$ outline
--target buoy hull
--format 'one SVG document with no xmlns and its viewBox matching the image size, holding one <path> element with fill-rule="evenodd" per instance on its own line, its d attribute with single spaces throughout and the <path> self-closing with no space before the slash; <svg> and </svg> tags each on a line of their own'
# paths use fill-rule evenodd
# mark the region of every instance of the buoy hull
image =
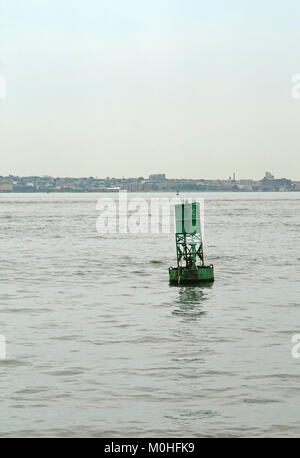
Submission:
<svg viewBox="0 0 300 458">
<path fill-rule="evenodd" d="M 197 269 L 192 269 L 184 267 L 180 268 L 175 268 L 169 267 L 169 281 L 171 285 L 183 285 L 200 284 L 206 282 L 214 282 L 214 268 L 212 264 L 208 266 L 202 266 L 195 268 Z"/>
</svg>

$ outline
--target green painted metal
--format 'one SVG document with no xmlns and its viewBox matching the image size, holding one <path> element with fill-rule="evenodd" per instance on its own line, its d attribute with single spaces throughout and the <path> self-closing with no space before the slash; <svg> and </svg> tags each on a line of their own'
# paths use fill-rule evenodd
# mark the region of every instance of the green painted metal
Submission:
<svg viewBox="0 0 300 458">
<path fill-rule="evenodd" d="M 177 267 L 173 268 L 169 267 L 169 276 L 170 284 L 175 284 L 179 285 L 186 284 L 198 284 L 204 282 L 210 282 L 214 281 L 214 269 L 212 265 L 206 266 L 204 264 L 203 246 L 200 221 L 200 207 L 198 202 L 180 204 L 175 206 L 176 230 L 176 236 Z"/>
<path fill-rule="evenodd" d="M 195 269 L 188 269 L 184 267 L 179 268 L 175 268 L 169 267 L 169 277 L 170 283 L 174 285 L 191 284 L 198 284 L 204 282 L 214 282 L 214 269 L 212 265 L 208 266 L 200 266 Z"/>
</svg>

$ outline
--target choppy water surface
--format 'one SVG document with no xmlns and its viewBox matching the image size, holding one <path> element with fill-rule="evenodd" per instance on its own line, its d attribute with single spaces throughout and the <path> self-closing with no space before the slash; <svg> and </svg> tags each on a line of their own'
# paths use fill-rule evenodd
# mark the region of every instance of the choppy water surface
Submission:
<svg viewBox="0 0 300 458">
<path fill-rule="evenodd" d="M 261 436 L 300 436 L 300 361 L 291 357 L 292 335 L 300 332 L 300 258 L 299 241 L 300 219 L 300 193 L 253 194 L 211 193 L 195 197 L 205 197 L 205 253 L 207 261 L 214 263 L 216 280 L 212 287 L 168 287 L 168 267 L 175 264 L 174 234 L 99 235 L 96 230 L 96 199 L 105 195 L 87 194 L 0 194 L 0 261 L 1 265 L 0 310 L 0 333 L 7 338 L 7 359 L 0 362 L 0 436 L 39 436 L 158 437 Z"/>
</svg>

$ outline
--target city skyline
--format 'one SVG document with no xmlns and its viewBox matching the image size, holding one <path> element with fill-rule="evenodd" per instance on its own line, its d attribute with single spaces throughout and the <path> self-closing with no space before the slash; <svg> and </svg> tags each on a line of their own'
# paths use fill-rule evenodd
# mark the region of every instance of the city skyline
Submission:
<svg viewBox="0 0 300 458">
<path fill-rule="evenodd" d="M 277 178 L 271 173 L 266 171 L 264 176 L 261 180 L 245 179 L 236 179 L 236 173 L 224 180 L 220 179 L 207 180 L 202 178 L 194 179 L 175 178 L 177 179 L 168 178 L 165 174 L 155 174 L 151 175 L 147 178 L 141 177 L 121 178 L 111 177 L 101 178 L 92 176 L 75 178 L 76 177 L 57 177 L 45 176 L 41 177 L 37 176 L 22 177 L 10 175 L 7 177 L 0 177 L 0 192 L 99 192 L 115 192 L 119 191 L 140 192 L 163 191 L 163 192 L 176 191 L 198 191 L 202 192 L 209 191 L 266 192 L 266 191 L 283 192 L 300 192 L 300 181 L 295 181 L 285 178 Z"/>
<path fill-rule="evenodd" d="M 268 174 L 277 179 L 287 178 L 296 182 L 300 181 L 300 178 L 298 179 L 291 176 L 285 176 L 282 174 L 276 174 L 272 168 L 272 173 L 267 170 L 263 172 L 260 171 L 257 176 L 252 176 L 248 175 L 244 176 L 240 176 L 238 172 L 230 172 L 226 175 L 222 176 L 206 176 L 195 173 L 188 176 L 179 175 L 177 176 L 173 176 L 163 171 L 154 172 L 153 170 L 149 173 L 139 174 L 135 175 L 129 173 L 128 175 L 124 174 L 118 175 L 111 173 L 107 175 L 94 173 L 74 175 L 62 174 L 38 173 L 28 173 L 24 174 L 11 171 L 7 172 L 1 168 L 0 173 L 0 178 L 15 177 L 20 177 L 24 178 L 29 177 L 37 177 L 70 178 L 78 179 L 83 178 L 88 178 L 90 177 L 98 179 L 116 179 L 121 180 L 133 179 L 143 178 L 161 174 L 166 176 L 168 180 L 218 180 L 224 181 L 229 180 L 235 181 L 248 180 L 258 181 L 264 178 Z"/>
</svg>

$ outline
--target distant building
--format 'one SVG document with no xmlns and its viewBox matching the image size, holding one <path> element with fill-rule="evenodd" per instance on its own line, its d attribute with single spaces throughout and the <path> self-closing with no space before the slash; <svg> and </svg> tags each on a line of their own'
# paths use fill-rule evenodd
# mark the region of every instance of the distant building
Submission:
<svg viewBox="0 0 300 458">
<path fill-rule="evenodd" d="M 296 182 L 294 182 L 294 190 L 299 192 L 300 190 L 300 182 L 298 181 Z"/>
<path fill-rule="evenodd" d="M 11 181 L 5 180 L 0 180 L 0 192 L 9 192 L 13 191 L 13 185 Z"/>
<path fill-rule="evenodd" d="M 149 180 L 152 181 L 158 182 L 163 181 L 167 180 L 166 179 L 166 174 L 151 174 L 153 175 L 149 175 Z"/>
<path fill-rule="evenodd" d="M 284 178 L 279 179 L 271 178 L 264 177 L 262 181 L 261 182 L 261 189 L 264 191 L 288 191 L 293 189 L 291 180 Z"/>
<path fill-rule="evenodd" d="M 269 180 L 274 180 L 275 178 L 276 177 L 269 172 L 267 170 L 265 173 L 265 178 Z"/>
</svg>

